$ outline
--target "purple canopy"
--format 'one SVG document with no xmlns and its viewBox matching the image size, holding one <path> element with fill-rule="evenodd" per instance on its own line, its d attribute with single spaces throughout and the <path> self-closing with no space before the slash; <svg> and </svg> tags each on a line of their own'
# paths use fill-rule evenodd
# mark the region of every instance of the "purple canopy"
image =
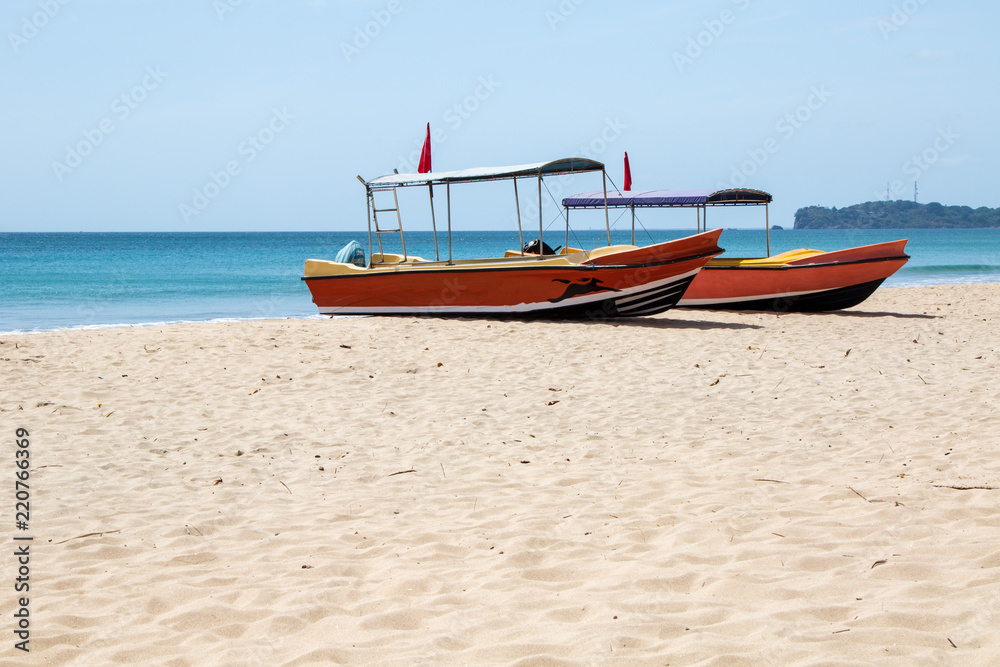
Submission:
<svg viewBox="0 0 1000 667">
<path fill-rule="evenodd" d="M 745 189 L 726 189 L 722 190 L 664 190 L 642 191 L 609 191 L 607 195 L 608 208 L 731 206 L 750 205 L 763 205 L 772 202 L 772 195 L 762 191 Z M 605 203 L 604 193 L 599 191 L 575 195 L 563 199 L 563 206 L 567 208 L 590 208 L 603 207 Z"/>
</svg>

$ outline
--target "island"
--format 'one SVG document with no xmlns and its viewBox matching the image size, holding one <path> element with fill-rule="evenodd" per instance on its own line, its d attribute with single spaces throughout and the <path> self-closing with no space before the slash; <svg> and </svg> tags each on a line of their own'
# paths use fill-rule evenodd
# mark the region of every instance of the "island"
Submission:
<svg viewBox="0 0 1000 667">
<path fill-rule="evenodd" d="M 922 204 L 910 201 L 899 200 L 895 201 L 874 201 L 839 209 L 814 206 L 798 209 L 794 219 L 794 229 L 922 229 L 945 228 L 1000 228 L 1000 209 L 982 207 L 974 209 L 967 206 L 945 206 L 939 203 Z"/>
</svg>

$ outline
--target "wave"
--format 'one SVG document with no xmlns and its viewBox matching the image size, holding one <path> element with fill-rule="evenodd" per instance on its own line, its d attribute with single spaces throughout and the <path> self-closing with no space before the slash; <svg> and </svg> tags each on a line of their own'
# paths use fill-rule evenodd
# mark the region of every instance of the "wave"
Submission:
<svg viewBox="0 0 1000 667">
<path fill-rule="evenodd" d="M 71 330 L 97 330 L 127 328 L 142 328 L 183 324 L 229 323 L 272 320 L 278 319 L 283 320 L 289 319 L 294 320 L 317 320 L 328 319 L 332 316 L 317 314 L 312 315 L 277 317 L 250 317 L 242 318 L 230 317 L 206 319 L 202 320 L 194 319 L 185 319 L 130 323 L 117 323 L 57 326 L 45 328 L 19 329 L 0 331 L 0 335 L 22 335 Z M 335 316 L 339 317 L 359 317 L 357 316 Z"/>
<path fill-rule="evenodd" d="M 968 264 L 964 265 L 954 264 L 944 265 L 904 266 L 899 273 L 912 274 L 936 274 L 959 275 L 963 274 L 968 275 L 991 274 L 996 274 L 1000 273 L 1000 265 L 980 264 Z"/>
</svg>

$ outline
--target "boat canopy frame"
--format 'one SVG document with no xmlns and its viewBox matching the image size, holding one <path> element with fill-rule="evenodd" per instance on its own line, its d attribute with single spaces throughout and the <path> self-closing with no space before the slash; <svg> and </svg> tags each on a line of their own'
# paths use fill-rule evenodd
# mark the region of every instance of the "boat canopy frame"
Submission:
<svg viewBox="0 0 1000 667">
<path fill-rule="evenodd" d="M 358 175 L 358 180 L 365 186 L 368 212 L 369 256 L 374 255 L 372 223 L 374 219 L 379 251 L 382 255 L 381 233 L 399 233 L 403 250 L 403 264 L 408 260 L 395 191 L 400 187 L 428 187 L 435 248 L 435 261 L 440 261 L 434 206 L 434 185 L 444 185 L 446 189 L 447 211 L 448 263 L 453 262 L 450 193 L 450 184 L 507 180 L 513 180 L 519 239 L 523 254 L 523 239 L 517 183 L 518 179 L 536 178 L 538 182 L 539 206 L 539 243 L 541 244 L 544 232 L 544 222 L 542 208 L 542 186 L 544 177 L 601 171 L 603 190 L 594 194 L 599 195 L 605 212 L 608 245 L 611 245 L 606 169 L 603 163 L 585 158 L 572 157 L 551 161 L 504 167 L 487 167 L 453 171 L 410 174 L 395 173 L 367 180 Z M 392 230 L 379 230 L 377 212 L 396 211 L 399 227 Z M 376 209 L 374 197 L 375 192 L 393 191 L 396 209 Z M 544 258 L 540 251 L 539 258 Z"/>
<path fill-rule="evenodd" d="M 565 198 L 561 201 L 566 211 L 568 239 L 569 211 L 573 209 L 595 208 L 601 206 L 618 209 L 623 208 L 632 209 L 632 244 L 635 245 L 635 208 L 695 208 L 697 212 L 696 228 L 698 232 L 707 231 L 707 207 L 764 206 L 767 253 L 770 257 L 770 242 L 769 205 L 773 200 L 772 194 L 759 190 L 742 188 L 727 188 L 718 190 L 663 190 L 641 191 L 617 191 L 610 193 L 587 192 Z"/>
</svg>

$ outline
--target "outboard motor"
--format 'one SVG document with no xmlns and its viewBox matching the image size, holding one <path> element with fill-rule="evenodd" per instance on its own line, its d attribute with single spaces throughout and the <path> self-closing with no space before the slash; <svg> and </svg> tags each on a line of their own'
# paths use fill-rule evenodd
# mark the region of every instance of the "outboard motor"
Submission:
<svg viewBox="0 0 1000 667">
<path fill-rule="evenodd" d="M 356 241 L 351 241 L 337 253 L 334 261 L 340 263 L 350 263 L 362 268 L 365 268 L 366 265 L 364 248 Z"/>
<path fill-rule="evenodd" d="M 547 244 L 537 239 L 535 239 L 523 245 L 522 252 L 528 254 L 555 255 L 563 246 L 557 246 L 554 250 Z M 539 245 L 542 248 L 539 250 Z"/>
</svg>

